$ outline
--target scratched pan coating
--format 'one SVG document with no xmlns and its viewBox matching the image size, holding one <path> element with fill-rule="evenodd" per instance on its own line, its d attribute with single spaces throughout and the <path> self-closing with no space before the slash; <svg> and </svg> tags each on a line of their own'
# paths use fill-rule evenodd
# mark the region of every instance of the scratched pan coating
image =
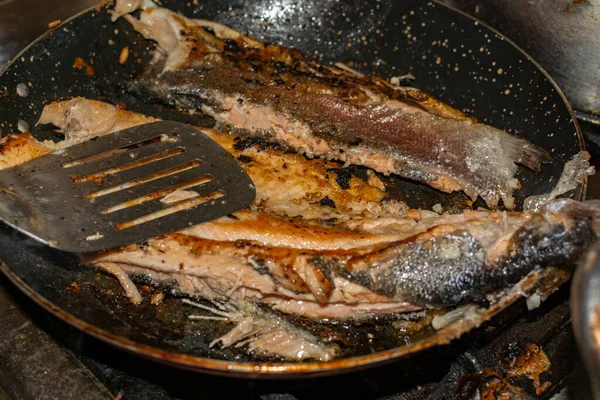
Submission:
<svg viewBox="0 0 600 400">
<path fill-rule="evenodd" d="M 160 4 L 191 17 L 216 20 L 263 41 L 294 47 L 323 62 L 341 61 L 364 73 L 378 75 L 385 78 L 411 73 L 417 78 L 411 84 L 487 123 L 519 135 L 548 150 L 555 161 L 536 174 L 521 168 L 518 176 L 523 186 L 516 194 L 518 203 L 530 195 L 548 192 L 557 181 L 565 161 L 582 148 L 581 133 L 563 96 L 539 66 L 503 37 L 469 17 L 435 2 L 416 0 L 371 3 L 353 0 L 259 0 L 252 2 L 237 0 L 189 2 L 163 0 Z M 332 362 L 292 362 L 246 354 L 245 349 L 210 348 L 209 343 L 232 328 L 232 324 L 188 320 L 187 315 L 199 311 L 184 304 L 175 296 L 168 295 L 158 307 L 148 304 L 153 288 L 143 287 L 144 303 L 135 307 L 128 301 L 114 278 L 79 264 L 74 256 L 44 247 L 4 226 L 0 226 L 0 256 L 3 272 L 27 294 L 51 312 L 88 333 L 117 346 L 143 356 L 192 370 L 249 377 L 283 377 L 325 375 L 363 368 L 387 362 L 451 341 L 504 309 L 523 294 L 541 290 L 549 292 L 567 278 L 563 271 L 551 269 L 528 277 L 501 300 L 485 309 L 470 321 L 452 324 L 437 332 L 427 328 L 411 334 L 399 328 L 390 317 L 359 325 L 315 324 L 308 321 L 294 321 L 325 337 L 345 337 L 341 355 Z M 75 95 L 123 104 L 134 111 L 210 126 L 213 120 L 200 116 L 182 116 L 174 111 L 143 103 L 127 94 L 123 86 L 149 58 L 153 45 L 144 40 L 123 20 L 111 23 L 106 8 L 100 7 L 80 14 L 44 35 L 13 60 L 0 77 L 1 102 L 0 127 L 4 133 L 18 132 L 18 120 L 27 121 L 38 138 L 55 138 L 50 127 L 34 125 L 44 104 L 57 99 Z M 393 177 L 388 183 L 392 191 L 414 207 L 428 207 L 439 202 L 447 209 L 465 208 L 467 198 L 461 193 L 447 195 L 420 184 Z M 129 60 L 122 66 L 118 61 L 122 48 L 127 45 L 130 49 Z M 29 96 L 20 98 L 15 87 L 22 83 L 29 87 Z M 78 57 L 92 68 L 73 68 Z M 572 195 L 580 200 L 585 192 L 585 184 Z"/>
</svg>

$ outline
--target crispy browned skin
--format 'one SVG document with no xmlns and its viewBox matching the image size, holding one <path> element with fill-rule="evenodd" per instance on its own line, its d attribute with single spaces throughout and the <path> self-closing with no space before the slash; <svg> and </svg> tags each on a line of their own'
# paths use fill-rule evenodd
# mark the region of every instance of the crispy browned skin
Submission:
<svg viewBox="0 0 600 400">
<path fill-rule="evenodd" d="M 322 65 L 307 59 L 298 51 L 274 45 L 267 46 L 243 36 L 206 29 L 199 23 L 146 2 L 139 21 L 127 14 L 128 20 L 146 37 L 157 41 L 164 55 L 133 83 L 132 90 L 150 99 L 189 109 L 199 109 L 211 115 L 223 126 L 266 136 L 310 156 L 318 156 L 366 166 L 384 173 L 393 173 L 427 183 L 446 192 L 464 190 L 474 201 L 479 195 L 491 206 L 496 206 L 501 198 L 508 209 L 514 207 L 512 194 L 519 184 L 514 177 L 519 163 L 537 171 L 548 156 L 546 152 L 526 141 L 494 128 L 466 118 L 462 113 L 418 90 L 399 87 L 372 76 L 364 77 L 338 68 Z"/>
<path fill-rule="evenodd" d="M 343 168 L 340 164 L 320 159 L 310 159 L 294 153 L 286 152 L 280 146 L 257 137 L 248 138 L 210 132 L 210 136 L 240 161 L 254 182 L 257 189 L 257 199 L 252 207 L 254 210 L 292 217 L 301 217 L 305 219 L 328 219 L 345 220 L 357 217 L 365 218 L 370 217 L 401 216 L 407 208 L 405 204 L 397 200 L 384 200 L 386 193 L 382 183 L 373 175 L 370 181 L 366 182 L 356 176 L 351 169 Z"/>
<path fill-rule="evenodd" d="M 26 133 L 24 134 L 12 134 L 5 137 L 0 140 L 0 169 L 9 168 L 23 163 L 52 151 L 52 146 L 51 142 L 40 142 L 34 139 L 30 133 Z"/>
</svg>

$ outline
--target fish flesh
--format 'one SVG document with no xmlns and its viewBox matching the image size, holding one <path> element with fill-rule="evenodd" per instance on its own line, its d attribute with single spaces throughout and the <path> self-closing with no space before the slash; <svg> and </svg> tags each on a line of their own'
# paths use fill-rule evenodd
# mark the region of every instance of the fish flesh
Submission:
<svg viewBox="0 0 600 400">
<path fill-rule="evenodd" d="M 388 198 L 382 183 L 374 173 L 370 175 L 367 183 L 339 164 L 319 159 L 309 160 L 297 154 L 286 152 L 278 146 L 255 137 L 245 138 L 219 133 L 207 128 L 198 128 L 232 154 L 245 168 L 255 185 L 257 194 L 251 209 L 268 214 L 307 219 L 340 220 L 352 221 L 357 218 L 377 221 L 380 226 L 385 221 L 403 215 L 408 208 L 404 202 Z M 151 122 L 158 119 L 118 108 L 108 103 L 76 97 L 68 100 L 54 102 L 45 106 L 41 114 L 38 124 L 51 124 L 60 128 L 59 132 L 65 135 L 65 140 L 55 143 L 50 141 L 38 142 L 30 136 L 18 135 L 8 135 L 3 141 L 19 140 L 31 147 L 28 153 L 31 158 L 67 146 L 79 143 L 92 137 Z M 15 160 L 21 163 L 29 160 L 16 153 L 5 155 L 9 149 L 14 153 L 23 147 L 16 145 L 4 146 L 4 155 L 0 160 L 8 166 L 13 166 Z M 280 190 L 284 185 L 287 190 Z"/>
<path fill-rule="evenodd" d="M 213 320 L 235 322 L 236 326 L 227 333 L 210 343 L 208 347 L 212 347 L 219 343 L 223 348 L 248 346 L 248 351 L 258 355 L 277 355 L 284 358 L 294 360 L 312 359 L 322 361 L 331 361 L 340 351 L 337 345 L 324 343 L 308 331 L 300 329 L 282 317 L 265 311 L 251 303 L 244 302 L 234 306 L 230 301 L 216 307 L 209 307 L 183 298 L 184 303 L 197 307 L 215 315 L 190 315 L 189 319 L 202 320 Z"/>
<path fill-rule="evenodd" d="M 236 157 L 242 160 L 257 189 L 256 200 L 249 208 L 187 230 L 183 232 L 198 238 L 220 243 L 237 243 L 247 241 L 265 244 L 271 247 L 322 250 L 348 249 L 390 242 L 405 237 L 404 231 L 416 224 L 415 219 L 438 214 L 422 210 L 407 210 L 405 203 L 388 198 L 380 181 L 372 177 L 366 182 L 353 175 L 346 176 L 339 164 L 316 159 L 310 159 L 266 145 L 260 141 L 240 141 L 229 135 L 217 133 L 209 129 L 202 129 L 205 133 L 222 145 Z M 69 144 L 80 143 L 80 136 L 85 140 L 94 135 L 94 126 L 115 127 L 101 130 L 98 134 L 105 134 L 122 128 L 146 123 L 157 120 L 127 111 L 102 102 L 80 98 L 54 102 L 45 107 L 39 120 L 40 124 L 52 124 L 60 128 Z M 22 146 L 11 146 L 12 140 L 21 137 L 31 147 L 46 146 L 44 151 L 48 152 L 65 146 L 50 141 L 40 142 L 28 135 L 11 135 L 3 139 L 4 145 L 0 152 L 0 162 L 13 159 L 17 151 L 21 152 Z M 287 187 L 285 191 L 278 190 L 283 183 Z M 29 152 L 29 159 L 40 154 Z M 115 271 L 114 263 L 110 266 L 111 274 Z M 21 156 L 20 162 L 27 161 Z M 323 198 L 331 199 L 324 203 Z"/>
<path fill-rule="evenodd" d="M 525 140 L 467 117 L 461 112 L 416 89 L 398 86 L 373 76 L 365 76 L 345 68 L 323 65 L 305 58 L 299 51 L 275 45 L 266 45 L 215 22 L 190 19 L 146 0 L 130 1 L 118 0 L 113 13 L 113 21 L 122 16 L 144 37 L 157 43 L 158 49 L 153 60 L 130 85 L 130 90 L 148 100 L 161 102 L 187 110 L 199 110 L 213 117 L 224 130 L 244 132 L 274 140 L 310 157 L 316 156 L 364 166 L 385 174 L 395 174 L 426 183 L 445 192 L 463 191 L 474 201 L 480 195 L 489 207 L 496 207 L 501 199 L 507 209 L 514 209 L 513 192 L 520 186 L 516 177 L 517 163 L 539 172 L 542 162 L 550 160 L 548 154 L 542 149 Z M 138 19 L 129 13 L 142 9 Z"/>
<path fill-rule="evenodd" d="M 600 205 L 593 202 L 582 203 L 571 200 L 548 198 L 536 211 L 516 212 L 470 210 L 454 214 L 409 209 L 401 202 L 390 204 L 385 188 L 377 179 L 362 180 L 353 176 L 340 182 L 339 165 L 325 160 L 306 158 L 245 135 L 241 139 L 209 129 L 201 129 L 239 159 L 252 158 L 245 165 L 257 188 L 257 200 L 245 210 L 178 232 L 110 251 L 87 256 L 81 261 L 116 275 L 133 302 L 142 300 L 130 276 L 141 275 L 176 288 L 181 294 L 234 305 L 237 310 L 253 309 L 260 304 L 272 310 L 317 320 L 362 319 L 384 314 L 412 312 L 482 300 L 492 292 L 506 289 L 535 269 L 571 262 L 597 238 Z M 67 138 L 62 142 L 39 142 L 29 134 L 8 136 L 0 140 L 0 167 L 24 162 L 47 152 L 116 130 L 157 120 L 106 103 L 79 98 L 49 103 L 42 112 L 39 123 L 56 125 Z M 270 323 L 264 312 L 254 318 L 228 311 L 228 317 L 239 325 L 219 342 L 226 346 L 253 337 L 252 348 L 298 359 L 305 357 L 328 360 L 336 354 L 335 349 L 325 346 L 286 325 Z M 575 180 L 590 172 L 587 154 L 580 153 L 568 170 Z M 323 196 L 339 200 L 344 213 L 338 215 L 328 202 L 313 201 Z M 277 190 L 281 173 L 285 178 L 287 191 Z"/>
</svg>

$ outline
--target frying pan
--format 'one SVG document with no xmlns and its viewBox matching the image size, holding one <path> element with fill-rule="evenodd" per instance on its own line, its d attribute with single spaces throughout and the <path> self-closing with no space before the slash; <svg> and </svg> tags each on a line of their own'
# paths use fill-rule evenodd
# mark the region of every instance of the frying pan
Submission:
<svg viewBox="0 0 600 400">
<path fill-rule="evenodd" d="M 547 149 L 555 160 L 538 174 L 522 169 L 518 176 L 524 187 L 515 194 L 519 203 L 527 196 L 550 191 L 556 182 L 566 161 L 583 147 L 581 133 L 561 92 L 538 65 L 507 39 L 473 19 L 436 2 L 409 0 L 398 2 L 368 2 L 356 0 L 228 0 L 186 1 L 162 0 L 161 5 L 192 17 L 215 20 L 260 40 L 294 47 L 323 62 L 341 61 L 363 73 L 389 77 L 411 73 L 417 78 L 411 83 L 483 121 L 519 135 Z M 169 296 L 158 306 L 148 304 L 153 288 L 142 288 L 145 299 L 141 306 L 129 304 L 115 278 L 80 265 L 74 256 L 44 247 L 0 225 L 0 258 L 4 263 L 1 268 L 7 277 L 44 308 L 93 336 L 140 355 L 188 369 L 249 377 L 282 377 L 323 375 L 364 368 L 398 359 L 450 341 L 483 323 L 525 294 L 538 293 L 543 298 L 568 279 L 569 273 L 552 267 L 529 275 L 499 300 L 438 331 L 390 316 L 366 323 L 316 323 L 304 320 L 293 321 L 323 337 L 340 339 L 342 353 L 334 362 L 291 362 L 271 357 L 247 354 L 245 349 L 209 348 L 209 342 L 233 328 L 229 324 L 189 320 L 186 316 L 196 311 L 181 302 L 176 296 Z M 141 102 L 127 93 L 124 85 L 149 58 L 153 45 L 139 36 L 123 19 L 111 24 L 106 6 L 98 6 L 76 16 L 45 34 L 16 57 L 0 76 L 1 91 L 0 127 L 5 133 L 14 132 L 26 122 L 38 138 L 56 138 L 50 127 L 34 125 L 44 104 L 60 98 L 77 95 L 126 105 L 131 110 L 202 125 L 212 125 L 212 119 L 200 116 L 182 116 L 172 110 Z M 466 208 L 466 197 L 460 193 L 446 195 L 420 184 L 391 177 L 387 181 L 391 192 L 399 194 L 413 207 L 429 207 L 438 202 L 447 209 Z M 130 58 L 125 65 L 117 63 L 123 46 L 130 46 Z M 18 96 L 16 86 L 25 83 L 29 89 L 28 97 Z M 74 69 L 75 58 L 83 59 L 91 68 Z M 580 200 L 585 194 L 585 183 L 572 194 Z"/>
</svg>

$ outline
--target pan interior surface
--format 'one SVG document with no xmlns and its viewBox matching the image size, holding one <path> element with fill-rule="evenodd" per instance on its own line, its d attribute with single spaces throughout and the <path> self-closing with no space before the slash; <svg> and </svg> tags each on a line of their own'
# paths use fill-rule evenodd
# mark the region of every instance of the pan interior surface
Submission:
<svg viewBox="0 0 600 400">
<path fill-rule="evenodd" d="M 365 74 L 377 75 L 386 79 L 411 73 L 416 78 L 408 84 L 417 87 L 487 123 L 525 138 L 549 151 L 554 161 L 537 174 L 521 168 L 518 177 L 523 187 L 515 193 L 518 202 L 531 195 L 549 192 L 557 181 L 565 162 L 581 149 L 581 136 L 563 97 L 546 75 L 522 52 L 496 33 L 475 21 L 440 4 L 415 0 L 369 4 L 363 1 L 303 0 L 299 2 L 263 0 L 243 2 L 233 0 L 193 2 L 163 0 L 160 5 L 191 17 L 218 21 L 264 42 L 294 47 L 322 62 L 341 62 Z M 74 256 L 44 247 L 6 227 L 0 226 L 0 258 L 5 264 L 2 268 L 9 278 L 43 306 L 79 328 L 116 345 L 142 355 L 187 368 L 212 372 L 262 376 L 336 373 L 392 360 L 443 343 L 461 334 L 461 330 L 436 332 L 429 327 L 410 333 L 402 328 L 401 318 L 381 318 L 366 324 L 318 324 L 308 321 L 294 321 L 326 337 L 344 336 L 342 355 L 333 362 L 323 363 L 312 362 L 290 363 L 280 359 L 248 355 L 244 349 L 223 349 L 209 344 L 233 326 L 189 320 L 187 316 L 194 311 L 176 296 L 167 296 L 159 306 L 150 305 L 148 300 L 157 289 L 139 284 L 145 299 L 141 306 L 131 305 L 114 278 L 79 264 Z M 58 99 L 77 96 L 124 104 L 132 111 L 211 127 L 212 119 L 198 115 L 181 115 L 175 111 L 142 102 L 124 91 L 124 85 L 149 58 L 153 45 L 144 40 L 123 20 L 112 23 L 105 7 L 98 7 L 85 12 L 50 31 L 13 60 L 0 77 L 3 102 L 0 112 L 0 127 L 4 134 L 18 132 L 19 121 L 26 121 L 38 138 L 57 138 L 50 127 L 34 125 L 44 105 Z M 420 184 L 393 177 L 387 181 L 391 191 L 416 208 L 428 208 L 438 203 L 448 210 L 467 208 L 467 197 L 461 193 L 445 194 Z M 21 98 L 15 89 L 20 83 L 29 86 L 29 95 Z M 127 64 L 119 64 L 119 55 L 126 45 L 130 54 Z M 489 309 L 488 319 L 506 305 Z M 582 189 L 573 196 L 582 198 Z"/>
</svg>

